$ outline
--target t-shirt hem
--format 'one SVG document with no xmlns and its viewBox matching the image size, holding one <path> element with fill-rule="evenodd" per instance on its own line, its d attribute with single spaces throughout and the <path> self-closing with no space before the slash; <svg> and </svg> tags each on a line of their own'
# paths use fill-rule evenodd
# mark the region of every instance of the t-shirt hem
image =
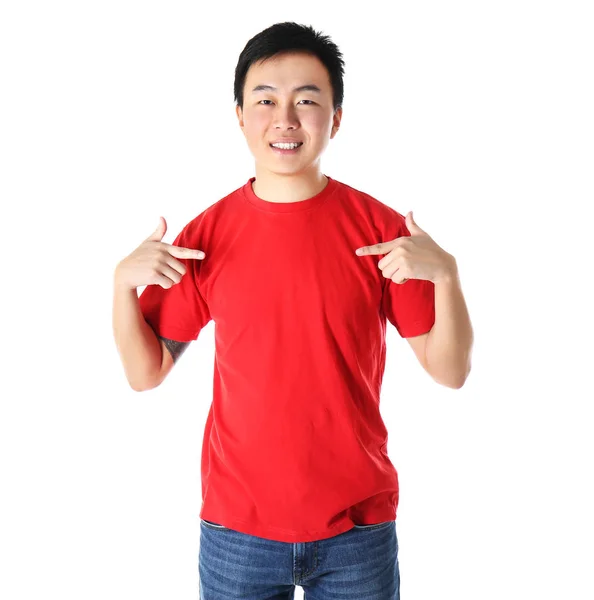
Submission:
<svg viewBox="0 0 594 600">
<path fill-rule="evenodd" d="M 300 543 L 318 541 L 336 536 L 346 532 L 354 528 L 356 524 L 351 521 L 342 522 L 334 527 L 321 530 L 298 532 L 287 530 L 281 528 L 267 527 L 256 525 L 250 522 L 237 519 L 226 519 L 222 520 L 204 515 L 199 517 L 207 521 L 211 521 L 238 532 L 275 541 L 294 543 Z M 371 523 L 377 523 L 396 520 L 396 516 L 393 512 L 391 515 L 383 516 L 371 517 Z"/>
</svg>

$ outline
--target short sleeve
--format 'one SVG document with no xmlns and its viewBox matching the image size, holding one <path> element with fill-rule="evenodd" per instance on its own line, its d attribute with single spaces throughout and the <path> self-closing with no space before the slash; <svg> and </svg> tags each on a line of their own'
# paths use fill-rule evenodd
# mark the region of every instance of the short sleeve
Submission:
<svg viewBox="0 0 594 600">
<path fill-rule="evenodd" d="M 388 278 L 384 278 L 382 301 L 382 306 L 387 319 L 394 325 L 401 337 L 405 338 L 417 336 L 426 333 L 431 330 L 435 321 L 435 308 L 434 283 L 428 280 L 410 279 L 402 284 L 398 284 Z M 411 235 L 403 221 L 400 231 L 402 235 Z"/>
<path fill-rule="evenodd" d="M 212 319 L 207 305 L 198 287 L 198 278 L 201 260 L 177 258 L 187 269 L 180 282 L 167 289 L 157 284 L 147 285 L 139 297 L 139 303 L 140 309 L 145 319 L 158 336 L 181 342 L 188 342 L 196 340 L 201 329 Z M 172 245 L 199 249 L 196 242 L 189 239 L 189 228 L 187 225 L 174 240 Z"/>
</svg>

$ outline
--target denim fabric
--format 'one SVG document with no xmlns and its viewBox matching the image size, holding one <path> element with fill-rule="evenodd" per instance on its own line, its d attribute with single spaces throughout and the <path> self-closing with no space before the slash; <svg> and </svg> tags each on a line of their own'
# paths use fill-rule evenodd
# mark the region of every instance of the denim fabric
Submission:
<svg viewBox="0 0 594 600">
<path fill-rule="evenodd" d="M 291 543 L 270 540 L 235 531 L 215 523 L 201 519 L 199 558 L 199 600 L 293 600 L 296 584 L 303 588 L 305 600 L 328 600 L 335 597 L 344 600 L 399 600 L 400 579 L 398 557 L 398 545 L 395 520 L 371 525 L 356 525 L 348 531 L 333 537 L 313 542 Z"/>
</svg>

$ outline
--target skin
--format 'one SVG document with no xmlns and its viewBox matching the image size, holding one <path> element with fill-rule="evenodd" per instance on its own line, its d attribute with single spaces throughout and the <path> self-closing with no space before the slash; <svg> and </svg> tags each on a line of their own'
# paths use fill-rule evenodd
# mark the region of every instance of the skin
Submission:
<svg viewBox="0 0 594 600">
<path fill-rule="evenodd" d="M 256 179 L 252 185 L 255 194 L 261 199 L 272 202 L 296 202 L 310 198 L 323 190 L 328 181 L 321 171 L 320 159 L 329 142 L 337 133 L 342 116 L 342 109 L 333 110 L 332 89 L 328 72 L 321 61 L 317 57 L 304 53 L 286 53 L 251 65 L 245 78 L 243 108 L 236 104 L 236 112 L 239 124 L 255 162 Z M 270 148 L 269 143 L 281 137 L 296 138 L 304 144 L 295 155 L 279 155 Z M 309 91 L 294 92 L 294 88 L 312 83 L 320 89 L 320 93 Z M 252 91 L 257 85 L 271 85 L 278 91 Z"/>
<path fill-rule="evenodd" d="M 430 280 L 435 286 L 435 322 L 431 330 L 424 334 L 407 339 L 423 367 L 436 381 L 450 388 L 457 389 L 463 386 L 471 370 L 471 358 L 474 334 L 460 282 L 455 258 L 438 245 L 425 230 L 418 226 L 412 214 L 411 210 L 406 216 L 406 224 L 411 236 L 402 236 L 394 240 L 363 247 L 356 250 L 358 256 L 370 256 L 385 255 L 376 263 L 384 277 L 397 284 L 403 284 L 410 279 Z"/>
<path fill-rule="evenodd" d="M 250 150 L 255 158 L 256 179 L 252 187 L 258 197 L 271 202 L 297 202 L 318 194 L 328 183 L 320 168 L 320 157 L 338 130 L 343 109 L 334 110 L 332 100 L 333 91 L 327 70 L 318 58 L 305 53 L 286 53 L 251 65 L 246 76 L 243 107 L 236 106 L 237 118 Z M 273 152 L 268 143 L 282 137 L 295 137 L 304 144 L 295 156 L 282 156 Z M 175 364 L 190 344 L 161 337 L 162 342 L 168 350 Z M 319 93 L 309 90 L 295 92 L 294 88 L 312 83 L 320 89 Z M 257 85 L 271 85 L 278 90 L 251 92 Z"/>
<path fill-rule="evenodd" d="M 255 161 L 256 179 L 252 184 L 254 192 L 261 199 L 272 202 L 298 202 L 318 194 L 328 183 L 320 169 L 320 158 L 329 142 L 337 133 L 342 116 L 342 109 L 333 110 L 332 89 L 328 73 L 318 58 L 305 53 L 285 53 L 251 65 L 246 76 L 243 107 L 235 106 L 238 122 Z M 458 281 L 455 259 L 435 243 L 431 237 L 414 222 L 411 211 L 405 219 L 411 236 L 362 247 L 357 255 L 385 255 L 377 264 L 384 277 L 389 278 L 396 284 L 403 284 L 410 278 L 431 280 L 436 284 L 436 324 L 429 333 L 407 339 L 424 368 L 437 380 L 451 387 L 460 388 L 470 369 L 470 349 L 472 345 L 472 330 Z M 283 156 L 275 153 L 269 146 L 270 142 L 281 137 L 295 138 L 305 143 L 296 154 Z M 189 344 L 161 338 L 176 362 Z M 293 90 L 307 84 L 317 85 L 321 92 Z M 273 85 L 277 90 L 252 91 L 258 85 Z M 456 352 L 450 351 L 452 340 L 460 340 Z"/>
<path fill-rule="evenodd" d="M 363 247 L 356 250 L 356 254 L 360 256 L 373 255 L 385 255 L 377 264 L 384 277 L 391 279 L 394 283 L 403 284 L 409 279 L 429 280 L 435 284 L 455 277 L 456 263 L 454 257 L 438 245 L 428 233 L 418 226 L 412 215 L 412 210 L 406 216 L 406 224 L 411 235 L 398 237 L 394 240 Z"/>
</svg>

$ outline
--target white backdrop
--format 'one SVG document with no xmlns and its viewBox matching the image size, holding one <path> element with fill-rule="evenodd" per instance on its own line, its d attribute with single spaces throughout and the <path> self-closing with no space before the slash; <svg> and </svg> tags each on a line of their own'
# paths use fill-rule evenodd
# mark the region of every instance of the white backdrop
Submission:
<svg viewBox="0 0 594 600">
<path fill-rule="evenodd" d="M 322 157 L 322 172 L 376 197 L 404 214 L 412 209 L 417 223 L 456 259 L 475 334 L 472 373 L 460 391 L 438 385 L 422 370 L 409 346 L 389 323 L 387 360 L 381 408 L 389 433 L 388 453 L 399 474 L 401 490 L 397 524 L 402 600 L 593 599 L 593 422 L 591 250 L 587 237 L 594 194 L 593 21 L 584 2 L 475 1 L 367 2 L 349 8 L 342 2 L 252 3 L 143 2 L 128 0 L 89 2 L 6 2 L 0 10 L 0 193 L 5 231 L 2 241 L 3 358 L 0 427 L 0 598 L 18 600 L 54 596 L 66 600 L 197 599 L 201 444 L 212 393 L 215 324 L 205 327 L 160 388 L 138 394 L 128 387 L 112 335 L 112 278 L 115 265 L 156 229 L 160 214 L 168 220 L 167 243 L 189 220 L 254 176 L 254 163 L 233 111 L 233 77 L 238 56 L 248 39 L 275 22 L 294 19 L 332 36 L 347 62 L 342 127 Z"/>
</svg>

